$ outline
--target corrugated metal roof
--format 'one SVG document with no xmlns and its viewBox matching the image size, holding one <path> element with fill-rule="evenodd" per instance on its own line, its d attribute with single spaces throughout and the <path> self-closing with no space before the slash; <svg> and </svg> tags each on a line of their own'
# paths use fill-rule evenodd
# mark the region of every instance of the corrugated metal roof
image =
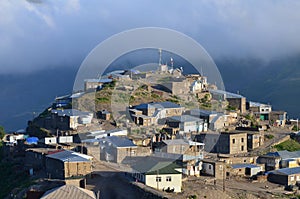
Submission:
<svg viewBox="0 0 300 199">
<path fill-rule="evenodd" d="M 173 116 L 168 119 L 171 120 L 182 122 L 203 122 L 203 119 L 202 119 L 188 115 L 183 115 L 179 116 Z"/>
<path fill-rule="evenodd" d="M 60 187 L 52 189 L 46 192 L 41 198 L 42 199 L 83 199 L 96 199 L 96 197 L 93 191 L 88 190 L 72 185 L 65 185 Z"/>
<path fill-rule="evenodd" d="M 75 151 L 70 151 L 66 150 L 54 154 L 48 155 L 46 157 L 54 159 L 57 159 L 63 162 L 88 162 L 93 158 L 90 156 L 86 155 L 74 152 Z"/>
<path fill-rule="evenodd" d="M 112 144 L 116 147 L 137 147 L 132 141 L 127 138 L 115 136 L 109 136 L 104 138 L 101 140 L 106 141 Z"/>
<path fill-rule="evenodd" d="M 234 169 L 241 168 L 256 168 L 260 167 L 260 166 L 252 164 L 234 164 L 230 166 Z"/>
<path fill-rule="evenodd" d="M 174 139 L 170 140 L 163 140 L 163 142 L 167 145 L 189 145 L 188 141 L 187 141 L 183 139 Z"/>
<path fill-rule="evenodd" d="M 209 89 L 209 91 L 210 93 L 215 94 L 224 95 L 226 99 L 227 98 L 244 98 L 244 96 L 237 94 L 221 90 L 219 90 Z"/>
<path fill-rule="evenodd" d="M 290 151 L 284 150 L 283 151 L 271 152 L 267 153 L 266 156 L 270 156 L 279 157 L 284 160 L 287 159 L 300 158 L 300 151 L 288 152 Z"/>
<path fill-rule="evenodd" d="M 277 174 L 282 175 L 289 175 L 296 174 L 300 174 L 300 167 L 296 167 L 292 168 L 286 168 L 270 171 L 269 173 Z"/>
</svg>

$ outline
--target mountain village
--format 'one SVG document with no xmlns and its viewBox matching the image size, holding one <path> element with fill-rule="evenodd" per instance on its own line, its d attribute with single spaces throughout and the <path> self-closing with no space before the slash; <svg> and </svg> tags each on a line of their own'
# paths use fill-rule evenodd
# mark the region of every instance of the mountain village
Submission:
<svg viewBox="0 0 300 199">
<path fill-rule="evenodd" d="M 84 90 L 64 96 L 56 97 L 52 105 L 28 123 L 27 131 L 8 134 L 3 138 L 4 144 L 3 157 L 8 161 L 13 160 L 21 162 L 17 172 L 25 172 L 35 182 L 26 189 L 14 189 L 8 198 L 67 198 L 69 193 L 85 198 L 101 198 L 102 195 L 117 198 L 118 194 L 132 198 L 278 198 L 288 198 L 297 196 L 300 179 L 300 149 L 283 148 L 290 143 L 299 143 L 300 137 L 298 133 L 298 120 L 288 119 L 287 112 L 280 110 L 274 110 L 271 104 L 252 101 L 241 94 L 218 89 L 216 85 L 209 83 L 209 78 L 201 74 L 184 74 L 183 68 L 175 68 L 171 66 L 160 64 L 158 70 L 141 72 L 133 69 L 113 71 L 98 79 L 84 79 Z"/>
</svg>

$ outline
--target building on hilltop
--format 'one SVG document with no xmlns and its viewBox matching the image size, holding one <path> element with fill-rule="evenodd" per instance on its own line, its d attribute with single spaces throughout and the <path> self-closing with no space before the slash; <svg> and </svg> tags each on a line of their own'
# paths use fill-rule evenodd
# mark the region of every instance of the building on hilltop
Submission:
<svg viewBox="0 0 300 199">
<path fill-rule="evenodd" d="M 267 104 L 264 104 L 256 102 L 250 102 L 252 101 L 248 102 L 247 103 L 247 109 L 252 112 L 259 118 L 261 119 L 259 120 L 266 121 L 264 120 L 269 120 L 270 114 L 272 110 L 272 106 Z"/>
<path fill-rule="evenodd" d="M 166 123 L 169 127 L 173 128 L 177 128 L 181 132 L 187 133 L 188 132 L 202 132 L 207 131 L 207 123 L 202 119 L 188 115 L 182 115 L 180 116 L 174 116 L 167 118 Z"/>
<path fill-rule="evenodd" d="M 90 124 L 92 121 L 93 117 L 93 113 L 91 112 L 85 112 L 74 109 L 66 109 L 58 110 L 55 109 L 51 110 L 51 118 L 46 119 L 45 124 L 45 128 L 49 127 L 53 129 L 66 130 L 75 130 L 79 127 L 78 126 Z"/>
<path fill-rule="evenodd" d="M 220 90 L 209 89 L 209 91 L 211 94 L 213 99 L 218 100 L 223 100 L 221 101 L 227 100 L 229 104 L 229 106 L 233 107 L 240 111 L 241 113 L 245 113 L 246 111 L 246 97 L 243 96 L 238 94 L 232 93 L 226 91 Z"/>
<path fill-rule="evenodd" d="M 141 104 L 133 107 L 129 109 L 129 112 L 133 121 L 137 124 L 139 125 L 146 126 L 154 125 L 159 123 L 159 120 L 169 117 L 182 115 L 184 108 L 177 104 L 171 102 L 165 101 L 167 102 L 159 102 L 155 103 Z"/>
</svg>

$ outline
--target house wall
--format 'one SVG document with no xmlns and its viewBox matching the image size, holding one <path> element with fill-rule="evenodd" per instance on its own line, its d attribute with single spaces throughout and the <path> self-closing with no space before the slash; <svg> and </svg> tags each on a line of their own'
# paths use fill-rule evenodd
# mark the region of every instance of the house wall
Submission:
<svg viewBox="0 0 300 199">
<path fill-rule="evenodd" d="M 181 192 L 182 182 L 182 174 L 160 174 L 156 175 L 146 175 L 145 180 L 145 185 L 149 186 L 153 188 L 161 190 L 166 189 L 169 187 L 172 189 L 173 188 L 174 188 L 174 192 Z M 159 182 L 155 181 L 157 177 L 161 177 L 161 181 Z M 171 177 L 171 181 L 166 181 L 167 177 Z"/>
<path fill-rule="evenodd" d="M 199 142 L 204 142 L 205 146 L 205 150 L 209 152 L 215 153 L 232 154 L 243 153 L 247 152 L 247 134 L 245 133 L 231 134 L 230 133 L 212 134 L 206 133 L 208 134 L 204 134 L 196 135 L 196 140 Z"/>
<path fill-rule="evenodd" d="M 226 100 L 228 101 L 229 105 L 238 109 L 238 111 L 239 109 L 241 113 L 245 113 L 246 111 L 246 98 L 242 97 L 243 98 L 227 98 Z"/>
<path fill-rule="evenodd" d="M 247 135 L 246 133 L 242 133 L 240 134 L 232 134 L 228 135 L 230 138 L 230 152 L 228 153 L 233 154 L 242 153 L 247 152 Z"/>
<path fill-rule="evenodd" d="M 189 145 L 167 145 L 167 146 L 162 148 L 162 152 L 171 153 L 179 154 L 183 154 L 185 152 L 189 149 Z"/>
<path fill-rule="evenodd" d="M 90 161 L 88 162 L 64 162 L 64 172 L 65 178 L 71 177 L 74 176 L 84 176 L 91 173 L 92 171 L 91 167 L 91 163 Z"/>
<path fill-rule="evenodd" d="M 62 161 L 55 159 L 50 158 L 46 158 L 46 170 L 47 176 L 51 179 L 63 179 L 65 178 L 64 163 Z"/>
<path fill-rule="evenodd" d="M 203 160 L 202 163 L 202 168 L 201 173 L 209 175 L 215 177 L 217 179 L 223 179 L 223 178 L 225 174 L 224 171 L 225 173 L 224 166 L 225 166 L 224 163 L 220 162 L 205 162 L 205 160 Z"/>
<path fill-rule="evenodd" d="M 279 166 L 280 161 L 280 158 L 272 157 L 264 156 L 260 156 L 259 158 L 258 156 L 257 163 L 261 164 L 265 164 L 265 171 L 267 171 L 279 169 L 280 165 Z"/>
<path fill-rule="evenodd" d="M 274 174 L 270 173 L 267 178 L 269 182 L 270 182 L 283 185 L 288 185 L 289 183 L 289 179 L 287 178 L 290 178 L 286 175 L 282 175 Z"/>
<path fill-rule="evenodd" d="M 40 153 L 39 153 L 32 151 L 26 151 L 25 156 L 25 166 L 29 168 L 33 168 L 35 170 L 39 170 L 45 167 L 45 157 Z"/>
</svg>

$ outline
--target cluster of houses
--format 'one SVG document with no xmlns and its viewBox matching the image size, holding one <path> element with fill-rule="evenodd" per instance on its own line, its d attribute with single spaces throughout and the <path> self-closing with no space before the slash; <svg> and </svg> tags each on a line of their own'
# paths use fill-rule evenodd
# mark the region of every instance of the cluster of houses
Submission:
<svg viewBox="0 0 300 199">
<path fill-rule="evenodd" d="M 247 153 L 264 145 L 264 131 L 259 128 L 255 131 L 244 128 L 249 124 L 243 123 L 240 129 L 234 129 L 239 122 L 239 115 L 248 113 L 253 115 L 256 119 L 269 125 L 281 127 L 286 125 L 286 111 L 273 111 L 271 105 L 248 101 L 242 95 L 219 90 L 212 85 L 208 84 L 206 77 L 199 75 L 182 75 L 182 69 L 175 69 L 171 71 L 161 64 L 159 74 L 170 73 L 172 77 L 165 78 L 161 86 L 173 95 L 182 95 L 190 93 L 200 96 L 204 94 L 209 94 L 213 100 L 226 100 L 229 106 L 235 109 L 222 112 L 199 109 L 188 109 L 179 104 L 168 101 L 144 103 L 126 108 L 131 120 L 139 128 L 153 128 L 160 129 L 142 137 L 134 137 L 130 128 L 116 128 L 112 130 L 106 130 L 100 129 L 80 134 L 78 139 L 73 135 L 54 136 L 41 139 L 29 137 L 22 135 L 11 135 L 6 138 L 8 143 L 16 143 L 16 140 L 26 140 L 30 146 L 25 151 L 26 159 L 25 165 L 31 175 L 40 170 L 46 171 L 47 177 L 51 179 L 66 180 L 66 186 L 76 185 L 84 188 L 85 178 L 93 172 L 93 161 L 105 161 L 125 166 L 130 170 L 126 170 L 135 180 L 153 188 L 169 192 L 182 192 L 182 178 L 190 176 L 210 176 L 216 179 L 224 179 L 231 176 L 245 176 L 252 177 L 266 172 L 268 181 L 284 185 L 293 184 L 300 180 L 300 152 L 293 152 L 281 151 L 260 156 L 249 156 Z M 101 110 L 96 114 L 72 109 L 72 99 L 80 97 L 84 93 L 78 93 L 56 98 L 54 103 L 49 113 L 43 116 L 43 120 L 35 120 L 37 124 L 42 127 L 62 131 L 75 131 L 79 128 L 89 126 L 96 117 L 102 120 L 109 120 L 113 117 L 108 110 Z M 151 73 L 143 73 L 133 70 L 110 72 L 105 79 L 85 79 L 85 92 L 92 90 L 100 90 L 106 85 L 111 83 L 115 80 L 126 79 L 135 80 L 150 77 Z M 63 194 L 65 187 L 61 187 L 55 191 Z M 79 192 L 86 192 L 78 188 L 70 187 Z M 87 198 L 94 197 L 87 193 Z"/>
</svg>

